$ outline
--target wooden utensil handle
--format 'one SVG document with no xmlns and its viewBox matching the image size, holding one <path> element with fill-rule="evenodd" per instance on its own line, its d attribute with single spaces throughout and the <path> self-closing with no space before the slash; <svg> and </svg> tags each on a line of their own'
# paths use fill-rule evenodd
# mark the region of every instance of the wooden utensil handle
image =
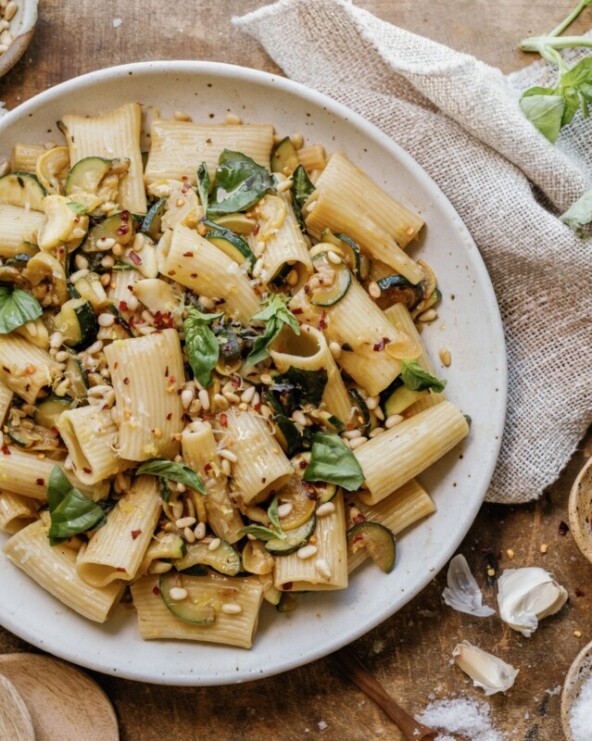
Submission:
<svg viewBox="0 0 592 741">
<path fill-rule="evenodd" d="M 420 723 L 399 706 L 367 669 L 363 664 L 348 648 L 341 650 L 334 655 L 340 667 L 346 676 L 352 681 L 366 694 L 383 709 L 386 714 L 394 721 L 409 741 L 433 741 L 438 733 Z"/>
</svg>

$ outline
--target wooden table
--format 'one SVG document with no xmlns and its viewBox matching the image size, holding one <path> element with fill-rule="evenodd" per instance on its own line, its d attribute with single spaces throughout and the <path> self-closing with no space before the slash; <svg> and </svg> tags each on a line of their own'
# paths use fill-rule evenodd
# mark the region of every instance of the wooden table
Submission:
<svg viewBox="0 0 592 741">
<path fill-rule="evenodd" d="M 530 640 L 506 628 L 498 618 L 476 620 L 443 606 L 441 596 L 444 580 L 442 573 L 409 605 L 352 647 L 390 692 L 411 711 L 417 714 L 433 695 L 439 697 L 462 693 L 482 700 L 482 692 L 471 688 L 465 675 L 449 663 L 453 646 L 464 638 L 497 654 L 522 670 L 513 689 L 505 696 L 498 695 L 489 700 L 496 727 L 526 741 L 554 741 L 561 738 L 558 689 L 574 656 L 592 636 L 592 567 L 581 557 L 570 534 L 562 534 L 569 488 L 585 457 L 585 444 L 550 491 L 535 504 L 519 507 L 485 505 L 461 548 L 482 584 L 490 553 L 500 557 L 500 568 L 539 564 L 551 570 L 570 592 L 570 602 L 560 615 L 546 620 Z M 277 72 L 275 65 L 251 39 L 238 33 L 229 24 L 230 17 L 257 8 L 263 0 L 190 1 L 118 0 L 40 0 L 40 20 L 31 48 L 11 73 L 0 81 L 0 98 L 10 108 L 60 81 L 91 70 L 120 63 L 152 59 L 196 59 L 224 61 Z M 277 677 L 231 687 L 184 689 L 152 686 L 99 675 L 95 676 L 112 700 L 119 718 L 122 738 L 127 739 L 300 739 L 316 736 L 343 740 L 399 738 L 398 732 L 384 714 L 339 674 L 331 657 Z M 529 58 L 515 49 L 521 37 L 551 29 L 575 3 L 571 0 L 409 0 L 358 0 L 357 4 L 394 23 L 466 51 L 509 72 L 529 62 Z M 34 650 L 17 638 L 0 629 L 0 652 Z M 590 10 L 574 29 L 584 29 L 592 16 Z M 494 604 L 494 588 L 485 588 L 486 602 Z M 509 548 L 516 553 L 511 562 L 505 554 Z M 113 27 L 113 18 L 121 18 L 120 28 Z M 548 544 L 547 554 L 541 554 L 541 544 Z"/>
</svg>

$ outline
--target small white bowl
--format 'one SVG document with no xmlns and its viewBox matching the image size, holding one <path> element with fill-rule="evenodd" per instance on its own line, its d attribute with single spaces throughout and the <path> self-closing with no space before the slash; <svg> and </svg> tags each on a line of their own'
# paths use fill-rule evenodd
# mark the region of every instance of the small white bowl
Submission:
<svg viewBox="0 0 592 741">
<path fill-rule="evenodd" d="M 561 718 L 563 730 L 567 741 L 573 741 L 573 737 L 570 725 L 569 715 L 574 702 L 578 697 L 583 684 L 592 673 L 592 641 L 581 650 L 581 651 L 574 660 L 567 674 L 565 679 L 561 697 Z"/>
<path fill-rule="evenodd" d="M 585 557 L 592 563 L 592 457 L 581 470 L 572 486 L 569 501 L 568 511 L 570 528 L 577 546 Z"/>
<path fill-rule="evenodd" d="M 10 23 L 10 30 L 14 37 L 14 41 L 10 45 L 7 51 L 0 55 L 0 77 L 6 74 L 18 61 L 22 56 L 27 48 L 33 36 L 38 17 L 38 0 L 20 0 L 18 10 Z"/>
</svg>

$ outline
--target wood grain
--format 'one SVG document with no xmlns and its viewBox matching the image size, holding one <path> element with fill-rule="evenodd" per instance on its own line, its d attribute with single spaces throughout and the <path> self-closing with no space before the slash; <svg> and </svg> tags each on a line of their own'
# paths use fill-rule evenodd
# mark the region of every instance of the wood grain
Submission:
<svg viewBox="0 0 592 741">
<path fill-rule="evenodd" d="M 585 457 L 580 449 L 557 483 L 540 501 L 523 507 L 484 506 L 461 548 L 481 585 L 486 583 L 488 562 L 499 560 L 499 569 L 538 564 L 549 569 L 570 593 L 570 602 L 558 615 L 546 620 L 529 640 L 505 627 L 498 618 L 476 619 L 443 607 L 441 595 L 445 580 L 442 573 L 406 608 L 356 643 L 355 650 L 369 670 L 410 713 L 419 713 L 433 697 L 451 697 L 454 692 L 482 699 L 458 668 L 449 664 L 454 644 L 465 638 L 522 669 L 513 688 L 507 695 L 488 698 L 495 727 L 525 741 L 557 741 L 562 738 L 558 690 L 575 655 L 592 636 L 592 568 L 579 552 L 570 533 L 559 524 L 567 520 L 568 491 Z M 280 739 L 288 741 L 320 737 L 337 741 L 365 741 L 401 738 L 385 714 L 352 684 L 343 679 L 329 658 L 280 676 L 237 686 L 214 688 L 169 688 L 129 682 L 115 677 L 95 676 L 115 706 L 123 740 L 158 741 L 165 739 Z M 54 84 L 83 72 L 120 63 L 152 59 L 202 59 L 241 64 L 273 72 L 279 71 L 253 40 L 238 33 L 230 24 L 230 17 L 258 8 L 264 0 L 230 0 L 214 3 L 203 0 L 178 0 L 166 3 L 155 0 L 39 0 L 40 20 L 29 50 L 9 74 L 0 80 L 0 98 L 9 108 Z M 521 38 L 551 29 L 575 3 L 569 0 L 358 0 L 357 5 L 407 29 L 475 55 L 507 72 L 529 63 L 533 58 L 516 50 Z M 0 629 L 0 652 L 33 651 L 24 642 Z M 592 24 L 591 9 L 573 28 L 577 32 Z M 485 602 L 495 607 L 494 585 L 484 588 Z M 117 29 L 112 25 L 115 17 L 123 21 Z M 592 438 L 588 436 L 588 455 L 592 454 Z"/>
<path fill-rule="evenodd" d="M 8 678 L 0 673 L 0 738 L 18 741 L 35 741 L 35 733 L 31 716 L 23 699 L 16 688 Z"/>
</svg>

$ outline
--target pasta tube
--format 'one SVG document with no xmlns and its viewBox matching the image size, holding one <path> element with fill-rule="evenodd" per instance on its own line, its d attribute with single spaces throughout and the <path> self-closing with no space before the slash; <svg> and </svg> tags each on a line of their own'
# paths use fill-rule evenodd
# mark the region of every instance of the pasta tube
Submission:
<svg viewBox="0 0 592 741">
<path fill-rule="evenodd" d="M 0 490 L 0 530 L 11 534 L 15 533 L 36 519 L 36 515 L 40 502 L 7 492 Z"/>
<path fill-rule="evenodd" d="M 42 388 L 49 385 L 61 375 L 61 365 L 44 350 L 32 344 L 22 337 L 14 334 L 0 335 L 0 381 L 28 403 L 33 404 Z"/>
<path fill-rule="evenodd" d="M 33 255 L 37 250 L 38 235 L 43 229 L 47 220 L 43 213 L 15 206 L 0 203 L 0 258 L 11 258 L 20 253 Z"/>
</svg>

